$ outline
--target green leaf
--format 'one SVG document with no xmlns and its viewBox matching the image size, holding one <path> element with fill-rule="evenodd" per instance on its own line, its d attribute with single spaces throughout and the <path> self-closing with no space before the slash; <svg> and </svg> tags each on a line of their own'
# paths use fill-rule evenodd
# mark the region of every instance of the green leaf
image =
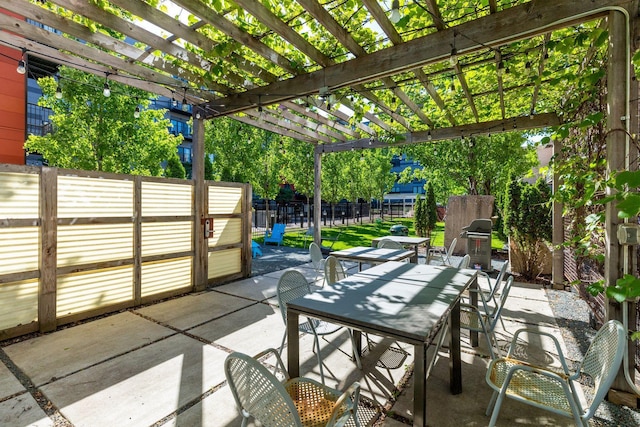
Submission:
<svg viewBox="0 0 640 427">
<path fill-rule="evenodd" d="M 617 287 L 613 286 L 610 286 L 606 288 L 606 296 L 611 299 L 613 299 L 619 302 L 622 302 L 626 300 L 626 293 L 621 289 Z"/>
<path fill-rule="evenodd" d="M 640 195 L 636 194 L 629 194 L 626 198 L 618 203 L 617 208 L 619 209 L 618 218 L 630 218 L 637 215 L 640 211 Z"/>
<path fill-rule="evenodd" d="M 622 171 L 617 173 L 615 177 L 615 187 L 621 191 L 624 187 L 626 185 L 632 188 L 640 187 L 640 171 Z"/>
</svg>

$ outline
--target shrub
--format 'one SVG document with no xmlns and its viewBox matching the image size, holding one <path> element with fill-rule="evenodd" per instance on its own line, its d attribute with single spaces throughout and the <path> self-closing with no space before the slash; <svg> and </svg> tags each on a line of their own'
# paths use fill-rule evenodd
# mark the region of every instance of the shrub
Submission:
<svg viewBox="0 0 640 427">
<path fill-rule="evenodd" d="M 539 179 L 534 185 L 513 180 L 509 182 L 505 195 L 503 208 L 504 216 L 504 231 L 519 254 L 517 261 L 519 265 L 517 269 L 525 279 L 530 280 L 536 278 L 542 271 L 547 242 L 551 242 L 552 234 L 552 218 L 549 203 L 551 196 L 551 190 L 544 180 Z"/>
</svg>

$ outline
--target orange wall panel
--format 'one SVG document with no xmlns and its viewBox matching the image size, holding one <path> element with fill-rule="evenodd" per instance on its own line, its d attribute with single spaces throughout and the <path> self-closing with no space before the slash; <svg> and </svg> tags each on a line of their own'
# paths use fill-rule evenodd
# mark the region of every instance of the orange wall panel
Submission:
<svg viewBox="0 0 640 427">
<path fill-rule="evenodd" d="M 0 55 L 0 163 L 25 164 L 25 155 L 23 147 L 26 133 L 26 75 L 22 75 L 16 72 L 17 62 L 21 55 L 21 51 L 0 46 L 0 53 L 9 56 L 10 58 Z"/>
</svg>

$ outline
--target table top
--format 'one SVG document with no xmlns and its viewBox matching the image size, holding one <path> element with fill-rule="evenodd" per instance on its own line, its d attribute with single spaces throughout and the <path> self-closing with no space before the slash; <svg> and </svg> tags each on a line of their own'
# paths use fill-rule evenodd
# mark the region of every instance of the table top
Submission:
<svg viewBox="0 0 640 427">
<path fill-rule="evenodd" d="M 371 241 L 376 243 L 382 240 L 390 240 L 401 244 L 410 245 L 417 245 L 427 243 L 431 240 L 427 237 L 418 237 L 398 236 L 388 235 L 390 236 L 385 236 L 374 239 Z"/>
<path fill-rule="evenodd" d="M 288 305 L 288 309 L 296 312 L 361 330 L 415 344 L 424 343 L 429 339 L 433 329 L 451 309 L 460 297 L 461 293 L 471 285 L 477 273 L 473 270 L 460 270 L 450 267 L 412 264 L 397 262 L 387 262 L 348 277 L 336 283 L 292 301 Z"/>
<path fill-rule="evenodd" d="M 378 263 L 390 261 L 401 261 L 414 255 L 414 251 L 398 249 L 363 247 L 355 247 L 351 248 L 332 252 L 329 254 L 341 259 L 362 262 Z"/>
</svg>

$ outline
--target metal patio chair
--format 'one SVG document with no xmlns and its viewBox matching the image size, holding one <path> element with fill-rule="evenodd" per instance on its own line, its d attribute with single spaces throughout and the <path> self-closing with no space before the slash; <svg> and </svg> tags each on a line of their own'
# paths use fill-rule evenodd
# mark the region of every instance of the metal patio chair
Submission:
<svg viewBox="0 0 640 427">
<path fill-rule="evenodd" d="M 460 328 L 469 330 L 475 332 L 480 332 L 485 335 L 492 360 L 496 358 L 496 354 L 500 357 L 501 355 L 498 342 L 495 336 L 495 329 L 501 317 L 501 314 L 513 283 L 513 276 L 509 276 L 499 299 L 495 305 L 490 306 L 482 291 L 478 290 L 470 290 L 470 292 L 475 292 L 479 295 L 479 299 L 482 303 L 481 308 L 468 304 L 461 303 L 460 308 Z M 496 352 L 495 354 L 493 349 L 493 344 L 495 342 Z"/>
<path fill-rule="evenodd" d="M 457 267 L 459 269 L 465 269 L 469 268 L 470 260 L 470 255 L 468 254 L 466 254 L 460 261 Z"/>
<path fill-rule="evenodd" d="M 426 263 L 429 264 L 433 261 L 438 261 L 445 265 L 451 266 L 451 260 L 450 258 L 455 248 L 457 242 L 457 238 L 454 238 L 446 251 L 444 248 L 432 248 L 428 250 Z"/>
<path fill-rule="evenodd" d="M 599 330 L 575 373 L 570 372 L 556 337 L 548 333 L 533 330 L 521 329 L 514 334 L 507 356 L 491 361 L 485 379 L 494 392 L 487 409 L 486 414 L 492 413 L 489 425 L 494 427 L 505 396 L 524 403 L 572 418 L 578 426 L 588 426 L 588 420 L 592 417 L 609 390 L 619 369 L 627 343 L 626 331 L 621 323 L 615 320 L 610 320 Z M 531 365 L 514 357 L 518 336 L 525 331 L 531 334 L 543 335 L 552 339 L 558 352 L 563 372 L 559 373 L 545 368 Z M 587 405 L 583 408 L 581 404 L 575 382 L 583 376 L 590 377 L 594 388 L 594 393 L 586 393 Z"/>
<path fill-rule="evenodd" d="M 236 406 L 242 417 L 242 427 L 246 426 L 250 416 L 266 427 L 287 427 L 322 426 L 333 427 L 344 426 L 350 419 L 354 420 L 356 427 L 359 427 L 357 412 L 360 390 L 360 384 L 355 382 L 344 392 L 323 385 L 314 380 L 302 377 L 290 378 L 276 349 L 268 349 L 253 357 L 235 352 L 226 357 L 224 366 L 226 378 L 236 402 Z M 277 369 L 285 376 L 282 382 L 266 367 L 257 360 L 271 354 L 276 358 Z"/>
<path fill-rule="evenodd" d="M 278 303 L 285 327 L 285 329 L 279 351 L 281 353 L 285 343 L 287 335 L 286 324 L 287 326 L 287 312 L 286 307 L 288 302 L 312 292 L 310 286 L 303 274 L 295 270 L 287 270 L 280 278 L 277 285 L 277 295 Z M 322 383 L 324 383 L 324 375 L 318 336 L 331 334 L 343 328 L 337 325 L 315 319 L 308 319 L 299 325 L 299 329 L 301 332 L 314 335 L 314 348 L 316 352 Z"/>
<path fill-rule="evenodd" d="M 314 280 L 314 284 L 317 284 L 318 278 L 324 271 L 325 260 L 322 253 L 320 246 L 313 242 L 309 243 L 309 252 L 311 260 L 312 265 L 316 274 L 316 276 Z M 323 280 L 320 286 L 322 287 L 327 279 L 323 277 Z"/>
<path fill-rule="evenodd" d="M 404 246 L 400 243 L 387 239 L 383 239 L 378 242 L 377 247 L 377 248 L 381 248 L 394 249 L 404 250 Z"/>
</svg>

